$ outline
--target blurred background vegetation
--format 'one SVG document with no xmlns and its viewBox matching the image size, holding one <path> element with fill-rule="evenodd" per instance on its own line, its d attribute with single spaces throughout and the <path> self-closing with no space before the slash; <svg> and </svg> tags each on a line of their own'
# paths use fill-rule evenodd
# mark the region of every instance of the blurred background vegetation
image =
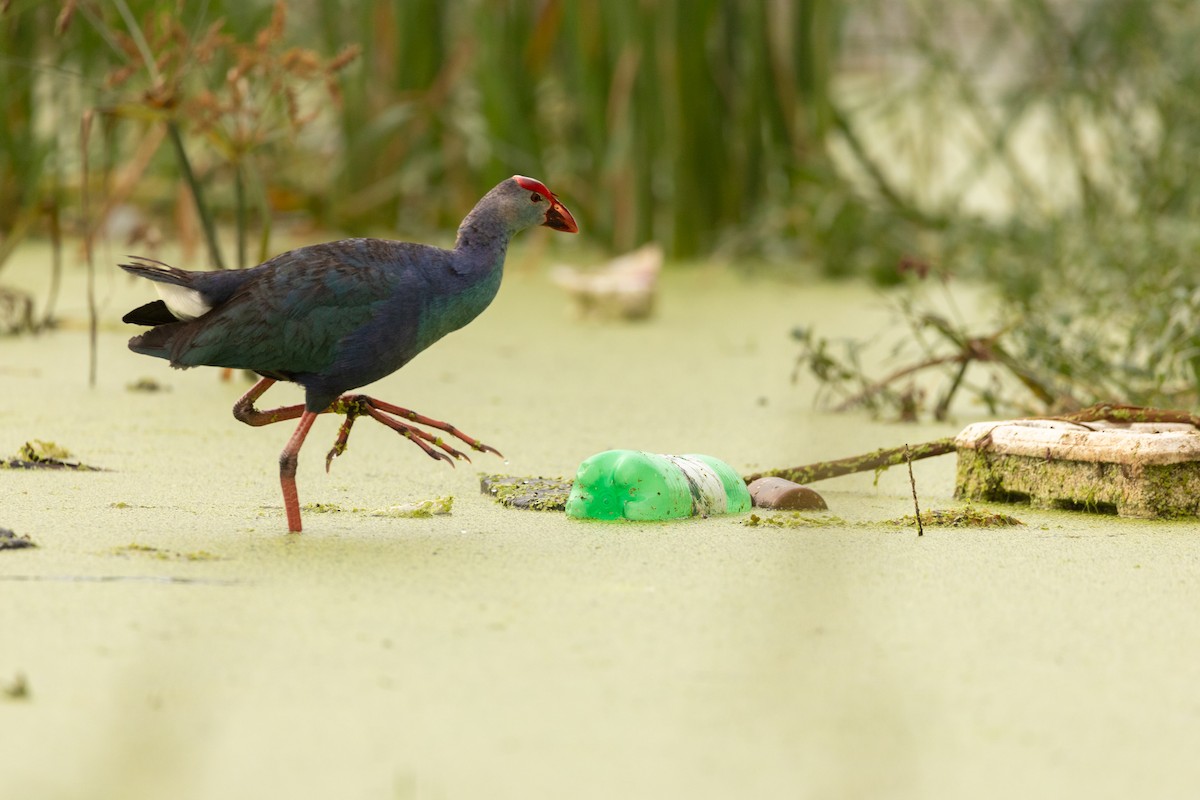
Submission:
<svg viewBox="0 0 1200 800">
<path fill-rule="evenodd" d="M 253 264 L 269 253 L 272 221 L 297 218 L 333 231 L 444 241 L 485 189 L 514 172 L 540 176 L 569 202 L 592 245 L 616 253 L 655 240 L 675 262 L 713 259 L 796 278 L 864 276 L 881 285 L 900 284 L 897 338 L 913 345 L 911 358 L 944 371 L 952 391 L 966 386 L 992 406 L 1036 410 L 1108 400 L 1194 406 L 1200 396 L 1200 282 L 1196 266 L 1200 152 L 1200 5 L 1182 0 L 985 0 L 957 5 L 931 0 L 456 0 L 383 0 L 371 3 L 301 0 L 277 5 L 266 0 L 6 0 L 0 20 L 0 265 L 27 236 L 104 233 L 205 239 L 208 267 Z M 859 365 L 862 342 L 832 343 L 801 330 L 801 360 L 823 380 L 855 398 L 875 382 Z M 947 291 L 952 276 L 992 286 L 995 313 L 985 318 L 937 315 L 923 305 L 927 294 Z M 875 393 L 884 407 L 914 403 L 913 392 Z M 230 254 L 206 229 L 238 230 Z M 997 370 L 972 388 L 967 366 Z"/>
</svg>

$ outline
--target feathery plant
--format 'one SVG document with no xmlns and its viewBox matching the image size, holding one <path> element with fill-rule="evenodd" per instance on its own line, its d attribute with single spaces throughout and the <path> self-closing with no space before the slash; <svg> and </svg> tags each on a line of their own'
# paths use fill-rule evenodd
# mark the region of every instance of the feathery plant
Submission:
<svg viewBox="0 0 1200 800">
<path fill-rule="evenodd" d="M 90 23 L 112 43 L 119 56 L 118 66 L 108 74 L 105 84 L 107 99 L 100 111 L 118 119 L 145 119 L 164 125 L 180 168 L 201 218 L 213 265 L 224 266 L 212 216 L 183 137 L 201 138 L 232 173 L 237 240 L 238 266 L 246 266 L 247 181 L 253 183 L 262 231 L 260 257 L 266 257 L 271 218 L 263 167 L 277 143 L 295 138 L 320 112 L 302 107 L 301 93 L 316 84 L 336 104 L 341 97 L 335 75 L 358 55 L 352 46 L 328 60 L 309 49 L 289 46 L 284 41 L 286 5 L 277 0 L 266 18 L 250 22 L 250 35 L 241 38 L 225 31 L 226 18 L 188 20 L 177 13 L 180 9 L 148 9 L 139 20 L 125 0 L 113 0 L 124 28 L 96 12 L 88 14 Z"/>
<path fill-rule="evenodd" d="M 831 145 L 844 154 L 840 162 L 880 214 L 911 220 L 918 235 L 909 244 L 939 274 L 985 278 L 995 287 L 991 317 L 931 326 L 915 289 L 897 305 L 911 333 L 897 337 L 919 344 L 918 330 L 932 330 L 941 349 L 924 347 L 907 366 L 929 365 L 956 388 L 966 363 L 985 362 L 1020 382 L 989 381 L 973 394 L 991 408 L 1030 413 L 1114 401 L 1148 405 L 1193 406 L 1200 401 L 1200 273 L 1194 264 L 1200 241 L 1194 222 L 1200 195 L 1191 178 L 1200 157 L 1200 108 L 1195 101 L 1200 59 L 1193 44 L 1200 31 L 1200 7 L 1183 2 L 1060 3 L 1049 0 L 992 0 L 952 9 L 931 0 L 911 0 L 889 19 L 888 40 L 877 30 L 887 76 L 849 82 L 838 96 L 836 132 Z M 823 372 L 869 386 L 878 385 L 850 361 L 830 369 L 828 344 L 812 338 L 803 344 Z M 896 5 L 876 1 L 871 9 L 882 14 Z"/>
<path fill-rule="evenodd" d="M 265 176 L 284 172 L 271 167 L 285 156 L 291 164 L 302 150 L 291 146 L 323 109 L 336 105 L 340 94 L 335 76 L 357 56 L 353 47 L 328 58 L 285 41 L 286 4 L 117 0 L 102 4 L 69 0 L 61 5 L 41 3 L 13 4 L 2 18 L 4 43 L 12 46 L 0 60 L 0 68 L 21 79 L 6 82 L 0 100 L 10 112 L 4 136 L 25 138 L 6 153 L 29 171 L 43 163 L 37 155 L 48 151 L 60 172 L 66 163 L 76 168 L 78 147 L 91 145 L 59 135 L 42 148 L 43 129 L 72 130 L 67 123 L 93 108 L 104 136 L 104 172 L 124 170 L 123 181 L 105 180 L 104 207 L 88 225 L 98 226 L 117 203 L 126 202 L 143 182 L 156 186 L 156 175 L 181 176 L 189 190 L 204 228 L 212 266 L 224 266 L 210 194 L 214 184 L 232 186 L 232 216 L 237 228 L 238 265 L 246 263 L 246 230 L 252 201 L 263 229 L 259 252 L 266 251 L 271 219 Z M 30 198 L 46 194 L 45 175 L 29 175 L 17 183 Z M 29 110 L 41 80 L 40 99 L 54 98 L 53 107 Z M 24 229 L 12 224 L 3 243 L 17 243 Z M 31 205 L 30 202 L 0 203 L 0 214 Z M 330 153 L 310 152 L 309 163 L 328 163 Z M 165 163 L 158 155 L 160 145 L 172 155 Z"/>
</svg>

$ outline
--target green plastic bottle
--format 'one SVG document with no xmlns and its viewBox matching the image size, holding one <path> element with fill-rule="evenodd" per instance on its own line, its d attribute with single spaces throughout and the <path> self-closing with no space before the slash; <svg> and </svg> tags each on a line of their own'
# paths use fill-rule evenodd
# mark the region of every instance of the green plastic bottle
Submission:
<svg viewBox="0 0 1200 800">
<path fill-rule="evenodd" d="M 728 464 L 711 456 L 692 454 L 680 456 L 664 455 L 628 450 L 609 450 L 590 457 L 581 464 L 566 505 L 566 514 L 573 518 L 607 520 L 623 519 L 644 521 L 747 512 L 751 507 L 751 498 L 743 481 Z"/>
</svg>

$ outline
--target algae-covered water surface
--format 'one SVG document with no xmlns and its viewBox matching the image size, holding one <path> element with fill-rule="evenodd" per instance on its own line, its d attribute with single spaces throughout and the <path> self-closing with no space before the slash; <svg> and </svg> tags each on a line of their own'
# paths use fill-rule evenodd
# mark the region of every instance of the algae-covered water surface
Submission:
<svg viewBox="0 0 1200 800">
<path fill-rule="evenodd" d="M 811 384 L 791 384 L 791 327 L 816 324 L 828 335 L 859 333 L 887 319 L 874 293 L 857 285 L 767 285 L 707 267 L 667 272 L 656 320 L 630 326 L 579 321 L 520 249 L 493 308 L 370 390 L 377 396 L 452 422 L 504 452 L 450 469 L 370 420 L 360 420 L 348 451 L 324 469 L 338 420 L 319 419 L 301 456 L 298 480 L 306 531 L 286 535 L 276 461 L 291 425 L 247 428 L 229 410 L 249 383 L 204 369 L 181 372 L 127 351 L 120 314 L 151 297 L 110 268 L 99 273 L 98 385 L 90 389 L 81 274 L 67 274 L 60 330 L 0 341 L 0 457 L 33 440 L 55 443 L 98 471 L 0 469 L 0 525 L 39 545 L 0 553 L 0 797 L 841 797 L 1182 796 L 1200 777 L 1191 754 L 1200 743 L 1192 667 L 1200 658 L 1198 526 L 997 506 L 1026 525 L 989 528 L 926 527 L 925 536 L 888 522 L 913 512 L 907 472 L 850 476 L 816 484 L 829 503 L 828 525 L 745 526 L 746 516 L 656 524 L 582 523 L 555 513 L 507 509 L 479 492 L 480 473 L 569 476 L 584 458 L 609 448 L 712 454 L 745 474 L 954 435 L 960 425 L 903 427 L 814 411 Z M 914 463 L 922 510 L 953 507 L 954 455 Z M 31 249 L 0 275 L 6 284 L 42 291 L 41 253 Z M 447 513 L 395 516 L 376 511 L 452 497 Z M 299 390 L 281 387 L 276 402 L 300 402 Z"/>
</svg>

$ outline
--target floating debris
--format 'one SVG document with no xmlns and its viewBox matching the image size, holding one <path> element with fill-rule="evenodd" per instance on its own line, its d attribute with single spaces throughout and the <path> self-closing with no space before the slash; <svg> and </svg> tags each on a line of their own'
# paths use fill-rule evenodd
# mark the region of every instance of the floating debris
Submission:
<svg viewBox="0 0 1200 800">
<path fill-rule="evenodd" d="M 1130 421 L 1015 420 L 972 424 L 955 439 L 958 449 L 956 497 L 995 502 L 1025 502 L 1037 507 L 1107 513 L 1140 518 L 1192 516 L 1200 514 L 1200 429 L 1186 422 Z M 1142 409 L 1148 415 L 1156 410 Z"/>
<path fill-rule="evenodd" d="M 842 518 L 832 515 L 817 515 L 805 514 L 795 511 L 763 516 L 753 513 L 740 523 L 748 527 L 769 527 L 798 529 L 809 528 L 846 527 L 848 523 Z"/>
<path fill-rule="evenodd" d="M 430 500 L 418 501 L 377 509 L 368 509 L 353 507 L 349 508 L 330 503 L 310 503 L 302 506 L 303 510 L 310 513 L 355 513 L 378 517 L 407 518 L 426 518 L 438 515 L 450 515 L 454 499 L 453 496 L 442 496 Z"/>
<path fill-rule="evenodd" d="M 658 277 L 663 263 L 663 251 L 657 244 L 649 244 L 612 260 L 597 270 L 585 271 L 561 264 L 551 271 L 551 280 L 566 291 L 573 301 L 580 316 L 614 319 L 639 320 L 648 318 L 653 314 Z"/>
<path fill-rule="evenodd" d="M 67 449 L 53 442 L 33 439 L 22 445 L 16 455 L 0 463 L 0 467 L 15 469 L 67 469 L 79 471 L 100 471 L 100 468 L 87 465 L 74 458 Z"/>
<path fill-rule="evenodd" d="M 426 518 L 438 515 L 450 515 L 454 499 L 453 496 L 442 496 L 430 500 L 411 502 L 369 512 L 370 516 L 379 517 L 402 518 Z"/>
<path fill-rule="evenodd" d="M 580 464 L 566 507 L 566 516 L 577 519 L 651 521 L 743 513 L 751 509 L 751 498 L 744 482 L 728 464 L 711 456 L 700 454 L 669 455 L 622 449 L 614 449 L 593 455 Z"/>
<path fill-rule="evenodd" d="M 0 685 L 0 692 L 6 698 L 10 700 L 28 700 L 31 694 L 28 682 L 23 673 L 18 673 L 10 680 Z"/>
<path fill-rule="evenodd" d="M 26 535 L 19 535 L 9 529 L 0 527 L 0 550 L 5 550 L 33 548 L 38 546 Z"/>
<path fill-rule="evenodd" d="M 199 561 L 210 561 L 225 560 L 223 557 L 204 550 L 185 553 L 135 543 L 114 548 L 110 551 L 112 555 L 121 556 L 144 556 L 161 560 L 194 562 Z"/>
<path fill-rule="evenodd" d="M 522 477 L 492 474 L 481 476 L 481 492 L 490 495 L 500 504 L 510 508 L 543 511 L 564 511 L 572 486 L 572 482 L 562 478 Z"/>
<path fill-rule="evenodd" d="M 171 387 L 151 377 L 143 377 L 126 384 L 126 390 L 131 392 L 154 393 L 171 391 Z"/>
<path fill-rule="evenodd" d="M 748 527 L 768 527 L 804 529 L 836 527 L 847 528 L 876 528 L 881 525 L 915 527 L 916 519 L 913 515 L 877 522 L 865 521 L 851 523 L 835 515 L 806 513 L 798 511 L 790 511 L 761 516 L 754 513 L 740 523 Z M 922 525 L 929 527 L 984 528 L 1022 526 L 1023 522 L 1013 517 L 978 508 L 968 507 L 959 509 L 922 511 L 921 516 Z"/>
<path fill-rule="evenodd" d="M 920 515 L 920 522 L 927 527 L 982 528 L 1025 526 L 1024 522 L 1012 516 L 971 507 L 959 509 L 922 511 Z M 907 527 L 915 527 L 917 521 L 915 515 L 907 515 L 896 519 L 888 520 L 885 524 Z"/>
<path fill-rule="evenodd" d="M 943 438 L 920 444 L 879 449 L 862 455 L 783 469 L 774 469 L 749 475 L 744 479 L 749 483 L 764 477 L 780 477 L 801 485 L 840 476 L 873 470 L 877 478 L 886 469 L 913 461 L 956 452 L 955 439 Z"/>
<path fill-rule="evenodd" d="M 763 477 L 749 483 L 747 487 L 755 507 L 785 510 L 826 510 L 828 506 L 822 496 L 813 489 L 779 477 Z"/>
<path fill-rule="evenodd" d="M 336 504 L 328 503 L 307 503 L 300 507 L 305 511 L 311 513 L 340 513 L 350 511 L 359 511 L 362 509 L 346 509 Z"/>
</svg>

